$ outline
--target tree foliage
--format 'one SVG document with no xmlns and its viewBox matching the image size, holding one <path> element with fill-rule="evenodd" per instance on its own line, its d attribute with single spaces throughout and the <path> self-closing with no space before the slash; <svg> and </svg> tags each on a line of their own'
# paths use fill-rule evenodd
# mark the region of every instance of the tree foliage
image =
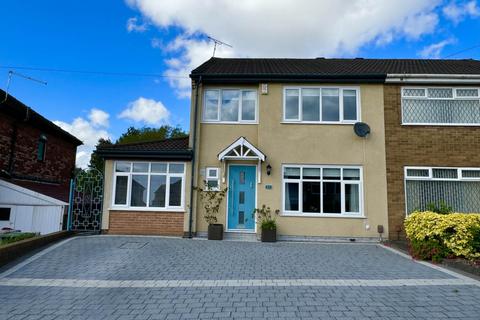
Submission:
<svg viewBox="0 0 480 320">
<path fill-rule="evenodd" d="M 108 145 L 118 144 L 135 143 L 139 142 L 161 140 L 170 138 L 185 137 L 189 135 L 179 127 L 175 127 L 167 125 L 163 125 L 157 128 L 147 127 L 140 128 L 130 127 L 113 143 L 110 139 L 99 138 L 96 148 Z M 97 169 L 103 173 L 104 168 L 104 160 L 95 153 L 92 153 L 89 166 Z"/>
<path fill-rule="evenodd" d="M 179 127 L 173 127 L 168 125 L 164 125 L 157 128 L 147 127 L 137 128 L 133 127 L 129 127 L 126 132 L 122 134 L 116 142 L 116 144 L 120 144 L 140 142 L 146 141 L 159 140 L 170 138 L 184 137 L 188 134 Z"/>
</svg>

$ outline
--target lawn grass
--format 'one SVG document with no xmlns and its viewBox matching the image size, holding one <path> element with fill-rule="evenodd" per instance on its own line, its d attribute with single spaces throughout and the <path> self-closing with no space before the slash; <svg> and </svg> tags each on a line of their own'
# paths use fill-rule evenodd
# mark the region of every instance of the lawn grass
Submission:
<svg viewBox="0 0 480 320">
<path fill-rule="evenodd" d="M 36 236 L 36 233 L 14 233 L 12 234 L 5 235 L 1 238 L 0 239 L 0 246 L 2 246 L 19 241 L 26 239 L 28 239 Z"/>
</svg>

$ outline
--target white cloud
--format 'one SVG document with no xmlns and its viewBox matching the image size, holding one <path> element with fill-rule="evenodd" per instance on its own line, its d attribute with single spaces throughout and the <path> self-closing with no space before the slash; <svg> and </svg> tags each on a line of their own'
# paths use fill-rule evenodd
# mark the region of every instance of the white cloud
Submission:
<svg viewBox="0 0 480 320">
<path fill-rule="evenodd" d="M 166 122 L 171 114 L 161 101 L 156 101 L 152 99 L 148 99 L 143 97 L 141 97 L 136 100 L 132 102 L 130 102 L 126 109 L 125 109 L 117 116 L 120 118 L 128 119 L 132 120 L 136 122 L 143 122 L 151 125 L 155 125 Z"/>
<path fill-rule="evenodd" d="M 94 108 L 92 108 L 89 113 L 88 117 L 93 125 L 95 126 L 104 127 L 108 127 L 109 125 L 109 119 L 110 115 L 106 112 L 102 110 Z"/>
<path fill-rule="evenodd" d="M 450 20 L 454 23 L 457 24 L 462 21 L 468 17 L 480 17 L 480 10 L 477 6 L 476 0 L 474 0 L 460 4 L 453 1 L 448 5 L 444 7 L 442 11 L 446 18 Z"/>
<path fill-rule="evenodd" d="M 401 37 L 415 40 L 426 34 L 432 33 L 438 24 L 437 7 L 440 0 L 327 0 L 323 1 L 311 0 L 244 0 L 240 1 L 156 0 L 127 0 L 128 4 L 139 11 L 151 23 L 162 29 L 173 27 L 183 30 L 176 39 L 160 48 L 177 59 L 166 60 L 168 67 L 166 75 L 176 77 L 186 77 L 196 67 L 212 56 L 213 45 L 205 39 L 204 35 L 210 35 L 232 45 L 234 49 L 223 46 L 218 47 L 216 57 L 287 57 L 350 56 L 355 55 L 361 47 L 368 43 L 385 44 Z M 180 96 L 187 96 L 191 85 L 189 78 L 170 78 L 169 83 L 177 89 Z"/>
<path fill-rule="evenodd" d="M 112 137 L 107 130 L 99 128 L 99 124 L 94 122 L 94 120 L 105 119 L 105 117 L 102 113 L 106 114 L 107 123 L 103 122 L 101 124 L 108 127 L 108 119 L 109 115 L 104 111 L 97 109 L 92 109 L 89 114 L 89 121 L 81 117 L 75 118 L 72 123 L 68 123 L 61 121 L 52 121 L 64 130 L 72 134 L 82 141 L 84 144 L 77 148 L 76 163 L 78 167 L 86 168 L 89 164 L 90 156 L 100 138 L 104 138 L 107 139 Z M 103 117 L 97 118 L 100 113 Z M 98 116 L 91 116 L 96 115 Z"/>
<path fill-rule="evenodd" d="M 455 39 L 451 38 L 427 46 L 422 49 L 419 53 L 419 54 L 422 58 L 426 58 L 437 59 L 441 58 L 442 50 L 443 50 L 445 46 L 455 43 Z"/>
<path fill-rule="evenodd" d="M 137 17 L 132 17 L 127 20 L 127 22 L 126 27 L 128 32 L 143 32 L 147 30 L 148 26 L 148 24 L 144 22 L 142 22 L 140 23 Z"/>
</svg>

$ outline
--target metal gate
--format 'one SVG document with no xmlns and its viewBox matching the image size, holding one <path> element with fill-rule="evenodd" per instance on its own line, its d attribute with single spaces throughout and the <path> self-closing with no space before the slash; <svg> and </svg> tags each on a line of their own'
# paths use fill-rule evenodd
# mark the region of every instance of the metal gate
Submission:
<svg viewBox="0 0 480 320">
<path fill-rule="evenodd" d="M 88 169 L 80 171 L 72 181 L 70 191 L 70 201 L 68 221 L 68 230 L 77 231 L 99 232 L 101 229 L 101 222 L 103 198 L 103 174 L 98 170 L 94 168 L 88 168 Z"/>
</svg>

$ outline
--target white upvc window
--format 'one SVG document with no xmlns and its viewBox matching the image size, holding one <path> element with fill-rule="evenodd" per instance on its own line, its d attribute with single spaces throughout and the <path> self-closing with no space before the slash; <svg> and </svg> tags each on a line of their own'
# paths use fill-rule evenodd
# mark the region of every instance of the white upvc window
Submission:
<svg viewBox="0 0 480 320">
<path fill-rule="evenodd" d="M 204 91 L 203 116 L 203 122 L 222 123 L 257 123 L 258 103 L 257 91 L 250 89 L 208 89 Z"/>
<path fill-rule="evenodd" d="M 456 212 L 480 212 L 480 168 L 438 167 L 412 167 L 408 166 L 404 168 L 405 180 L 405 198 L 406 215 L 416 210 L 426 210 L 430 203 L 439 206 L 442 202 L 451 207 Z"/>
<path fill-rule="evenodd" d="M 143 210 L 168 211 L 182 210 L 184 207 L 185 183 L 185 163 L 169 162 L 142 162 L 116 161 L 114 165 L 114 174 L 112 198 L 112 207 L 117 208 Z"/>
<path fill-rule="evenodd" d="M 443 125 L 447 126 L 458 125 L 480 125 L 480 89 L 472 87 L 464 88 L 442 87 L 403 87 L 401 91 L 402 105 L 402 124 L 407 125 Z"/>
<path fill-rule="evenodd" d="M 207 167 L 206 170 L 206 178 L 205 178 L 207 189 L 213 191 L 219 191 L 220 189 L 220 172 L 219 168 L 211 167 Z"/>
<path fill-rule="evenodd" d="M 351 124 L 360 121 L 360 89 L 348 87 L 284 87 L 283 112 L 283 122 L 304 123 L 342 124 Z"/>
<path fill-rule="evenodd" d="M 363 217 L 363 188 L 362 167 L 354 166 L 341 166 L 293 165 L 283 165 L 282 169 L 283 199 L 282 198 L 283 215 L 342 217 Z"/>
</svg>

